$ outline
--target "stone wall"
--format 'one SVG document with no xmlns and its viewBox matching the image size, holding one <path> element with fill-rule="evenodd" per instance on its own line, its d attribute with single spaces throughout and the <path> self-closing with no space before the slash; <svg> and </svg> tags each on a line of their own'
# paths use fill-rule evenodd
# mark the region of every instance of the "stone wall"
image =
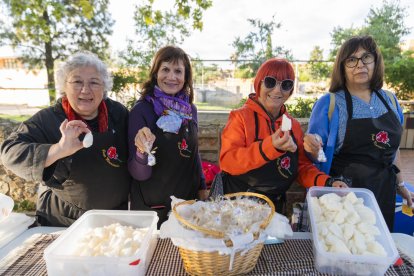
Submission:
<svg viewBox="0 0 414 276">
<path fill-rule="evenodd" d="M 13 173 L 9 171 L 1 164 L 0 167 L 0 192 L 10 196 L 16 201 L 21 201 L 26 200 L 30 202 L 36 202 L 37 196 L 37 188 L 38 184 L 31 182 L 25 180 L 17 176 Z M 20 124 L 11 120 L 0 119 L 0 142 L 2 142 L 5 138 L 9 136 L 13 129 L 17 127 Z"/>
</svg>

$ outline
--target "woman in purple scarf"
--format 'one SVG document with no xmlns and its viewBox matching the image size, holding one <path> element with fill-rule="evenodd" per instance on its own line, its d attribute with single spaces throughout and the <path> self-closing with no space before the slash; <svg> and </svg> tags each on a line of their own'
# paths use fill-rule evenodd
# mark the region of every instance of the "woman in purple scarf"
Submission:
<svg viewBox="0 0 414 276">
<path fill-rule="evenodd" d="M 150 79 L 144 83 L 140 98 L 130 112 L 129 121 L 128 140 L 130 157 L 128 163 L 129 172 L 134 179 L 131 195 L 131 209 L 138 210 L 155 210 L 158 214 L 159 219 L 158 227 L 166 220 L 171 207 L 171 195 L 186 200 L 198 198 L 205 199 L 207 194 L 198 148 L 197 110 L 193 102 L 194 95 L 191 64 L 187 55 L 180 47 L 166 46 L 158 51 L 155 56 L 150 71 Z"/>
</svg>

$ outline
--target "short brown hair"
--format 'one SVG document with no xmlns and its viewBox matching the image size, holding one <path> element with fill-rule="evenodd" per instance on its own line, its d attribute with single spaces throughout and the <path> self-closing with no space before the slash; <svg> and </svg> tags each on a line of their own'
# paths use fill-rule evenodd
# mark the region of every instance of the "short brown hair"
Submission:
<svg viewBox="0 0 414 276">
<path fill-rule="evenodd" d="M 178 62 L 180 59 L 183 63 L 185 68 L 185 77 L 183 89 L 189 97 L 189 102 L 192 103 L 194 98 L 193 84 L 192 71 L 190 60 L 188 56 L 181 48 L 173 46 L 166 46 L 162 48 L 155 54 L 149 74 L 149 78 L 143 85 L 140 99 L 144 99 L 146 95 L 153 95 L 154 88 L 157 83 L 157 75 L 158 71 L 161 66 L 162 62 Z"/>
<path fill-rule="evenodd" d="M 354 53 L 361 47 L 374 55 L 375 59 L 375 65 L 374 69 L 373 76 L 370 83 L 370 89 L 374 90 L 378 90 L 382 88 L 383 84 L 384 72 L 384 67 L 383 58 L 381 53 L 374 39 L 370 36 L 354 36 L 349 39 L 343 43 L 338 52 L 336 58 L 333 68 L 331 79 L 331 82 L 329 90 L 331 92 L 336 92 L 340 90 L 345 88 L 346 82 L 345 74 L 344 61 Z"/>
</svg>

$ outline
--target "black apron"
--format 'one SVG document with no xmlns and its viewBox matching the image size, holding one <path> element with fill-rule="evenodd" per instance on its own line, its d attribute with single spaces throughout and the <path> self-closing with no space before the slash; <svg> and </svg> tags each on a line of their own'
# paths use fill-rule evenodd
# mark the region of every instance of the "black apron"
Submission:
<svg viewBox="0 0 414 276">
<path fill-rule="evenodd" d="M 386 113 L 377 118 L 352 119 L 353 111 L 352 98 L 349 92 L 345 88 L 345 95 L 348 115 L 348 119 L 346 129 L 343 146 L 338 153 L 334 155 L 332 166 L 330 172 L 331 176 L 344 176 L 352 181 L 352 187 L 359 188 L 367 188 L 373 192 L 381 210 L 388 227 L 392 232 L 395 210 L 396 182 L 396 174 L 398 170 L 393 164 L 394 158 L 400 142 L 402 131 L 402 127 L 397 117 L 380 93 L 374 91 L 387 109 Z"/>
<path fill-rule="evenodd" d="M 69 170 L 61 170 L 57 167 L 55 172 L 63 172 L 70 175 L 54 175 L 55 182 L 63 181 L 61 185 L 56 184 L 51 187 L 42 187 L 44 191 L 40 196 L 39 201 L 42 205 L 38 207 L 39 223 L 42 225 L 69 226 L 86 211 L 92 209 L 117 209 L 128 210 L 128 198 L 131 180 L 127 167 L 127 157 L 126 134 L 122 133 L 117 134 L 109 125 L 109 130 L 103 133 L 93 132 L 93 145 L 88 148 L 84 148 L 80 150 L 73 155 L 59 162 L 58 166 L 68 166 Z"/>
<path fill-rule="evenodd" d="M 277 213 L 285 213 L 286 192 L 296 178 L 298 169 L 298 149 L 295 153 L 288 152 L 276 159 L 268 162 L 261 167 L 240 175 L 232 175 L 225 173 L 223 180 L 223 189 L 224 193 L 247 192 L 245 191 L 259 193 L 265 195 L 270 198 L 275 205 Z M 254 111 L 255 121 L 255 141 L 263 141 L 258 137 L 259 129 L 259 125 L 258 114 Z M 271 123 L 270 128 L 273 134 L 275 132 L 274 123 Z M 292 131 L 289 131 L 295 143 L 297 143 Z M 240 162 L 244 162 L 241 159 Z"/>
<path fill-rule="evenodd" d="M 166 132 L 157 127 L 154 133 L 156 137 L 153 148 L 156 148 L 156 164 L 152 168 L 152 173 L 150 179 L 143 181 L 134 181 L 132 188 L 132 194 L 131 209 L 138 210 L 152 210 L 157 212 L 159 218 L 158 227 L 166 220 L 171 209 L 171 200 L 170 196 L 174 195 L 175 197 L 186 200 L 196 199 L 198 190 L 200 189 L 201 174 L 198 150 L 198 136 L 196 123 L 192 120 L 188 120 L 183 122 L 178 134 Z"/>
</svg>

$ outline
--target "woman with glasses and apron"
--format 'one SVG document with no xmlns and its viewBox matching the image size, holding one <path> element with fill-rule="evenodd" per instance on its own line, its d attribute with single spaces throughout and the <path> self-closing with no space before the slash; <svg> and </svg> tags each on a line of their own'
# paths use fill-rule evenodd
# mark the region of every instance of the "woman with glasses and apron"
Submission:
<svg viewBox="0 0 414 276">
<path fill-rule="evenodd" d="M 220 166 L 223 172 L 223 192 L 227 193 L 251 191 L 266 195 L 274 202 L 277 212 L 285 213 L 285 202 L 286 192 L 296 178 L 301 185 L 306 187 L 315 186 L 325 186 L 346 187 L 345 183 L 333 179 L 318 170 L 305 156 L 303 146 L 303 134 L 299 122 L 289 115 L 284 104 L 293 92 L 295 75 L 293 67 L 287 60 L 274 58 L 267 61 L 259 68 L 254 82 L 255 94 L 251 94 L 245 104 L 241 108 L 231 112 L 227 123 L 222 133 L 222 144 L 220 154 Z M 291 121 L 291 130 L 281 131 L 282 115 L 286 115 Z"/>
<path fill-rule="evenodd" d="M 327 157 L 327 162 L 317 164 L 323 171 L 345 179 L 355 188 L 367 188 L 374 193 L 388 227 L 391 232 L 394 224 L 395 202 L 396 191 L 411 204 L 413 196 L 404 186 L 402 177 L 399 171 L 399 147 L 402 131 L 403 115 L 394 95 L 389 92 L 382 90 L 384 68 L 381 54 L 374 40 L 370 36 L 352 37 L 343 44 L 338 52 L 333 71 L 330 89 L 332 95 L 327 95 L 323 97 L 316 103 L 311 116 L 308 130 L 310 134 L 305 137 L 305 149 L 316 159 L 317 153 L 322 144 Z M 323 139 L 321 143 L 311 134 L 318 134 Z"/>
</svg>

